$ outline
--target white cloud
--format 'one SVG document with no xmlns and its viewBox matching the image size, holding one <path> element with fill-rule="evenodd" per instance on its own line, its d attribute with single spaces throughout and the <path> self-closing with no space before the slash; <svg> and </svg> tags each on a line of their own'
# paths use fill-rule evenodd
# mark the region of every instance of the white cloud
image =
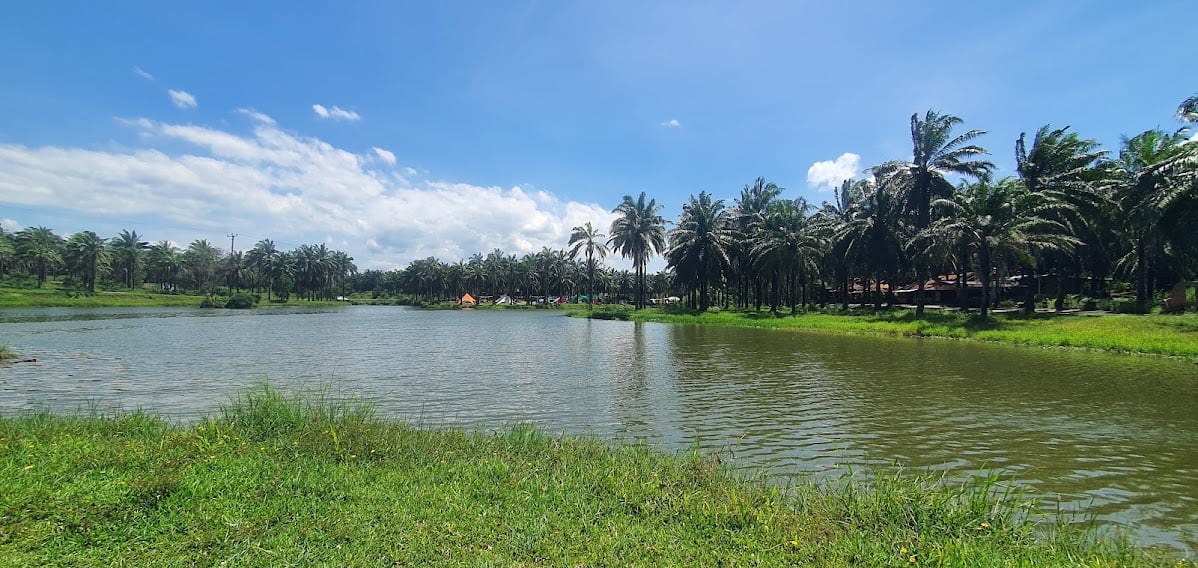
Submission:
<svg viewBox="0 0 1198 568">
<path fill-rule="evenodd" d="M 95 228 L 104 223 L 135 226 L 151 240 L 166 239 L 181 242 L 238 232 L 246 239 L 272 238 L 287 249 L 304 243 L 325 242 L 346 243 L 343 247 L 362 269 L 402 267 L 414 259 L 435 256 L 448 262 L 497 248 L 520 255 L 547 247 L 565 248 L 571 228 L 589 221 L 602 228 L 609 226 L 614 215 L 598 205 L 561 200 L 549 192 L 465 184 L 413 176 L 409 179 L 374 167 L 391 153 L 376 147 L 360 154 L 341 149 L 319 139 L 287 132 L 270 122 L 258 121 L 250 134 L 238 134 L 204 126 L 172 124 L 142 118 L 117 122 L 141 134 L 142 148 L 102 151 L 77 147 L 0 144 L 0 202 L 36 210 L 43 209 L 62 219 L 77 217 L 85 226 L 55 226 L 62 233 Z"/>
<path fill-rule="evenodd" d="M 324 119 L 354 121 L 358 121 L 362 118 L 357 112 L 345 110 L 335 105 L 331 107 L 331 109 L 319 104 L 312 105 L 313 110 L 319 118 Z"/>
<path fill-rule="evenodd" d="M 270 125 L 276 124 L 275 120 L 270 116 L 250 108 L 238 108 L 237 112 L 246 116 L 257 122 Z"/>
<path fill-rule="evenodd" d="M 179 108 L 194 108 L 198 105 L 195 97 L 189 93 L 181 90 L 170 89 L 168 92 L 172 102 Z"/>
<path fill-rule="evenodd" d="M 807 173 L 807 180 L 808 184 L 821 190 L 828 190 L 838 188 L 844 180 L 851 179 L 858 175 L 860 168 L 860 156 L 851 152 L 847 152 L 842 154 L 833 161 L 819 161 L 812 164 Z"/>
<path fill-rule="evenodd" d="M 137 66 L 133 66 L 133 72 L 137 75 L 147 80 L 153 81 L 156 79 L 153 75 Z"/>
<path fill-rule="evenodd" d="M 669 128 L 680 128 L 681 126 L 680 122 L 676 119 L 669 119 L 671 120 L 661 122 L 660 125 Z"/>
<path fill-rule="evenodd" d="M 12 232 L 19 231 L 23 226 L 17 221 L 9 218 L 0 219 L 0 228 L 7 232 Z"/>
<path fill-rule="evenodd" d="M 397 159 L 394 153 L 384 149 L 376 147 L 372 147 L 372 149 L 377 156 L 385 162 L 390 165 L 394 165 L 397 163 Z"/>
</svg>

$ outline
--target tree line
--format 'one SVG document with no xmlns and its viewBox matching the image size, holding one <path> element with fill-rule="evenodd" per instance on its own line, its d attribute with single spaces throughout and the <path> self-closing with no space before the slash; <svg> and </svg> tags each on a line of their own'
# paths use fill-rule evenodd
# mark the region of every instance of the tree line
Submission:
<svg viewBox="0 0 1198 568">
<path fill-rule="evenodd" d="M 922 317 L 929 289 L 956 289 L 961 308 L 976 305 L 984 317 L 1002 289 L 1030 312 L 1047 289 L 1060 310 L 1070 285 L 1092 297 L 1109 296 L 1114 289 L 1134 291 L 1134 311 L 1148 311 L 1156 294 L 1198 273 L 1198 145 L 1188 139 L 1189 131 L 1150 130 L 1122 139 L 1115 154 L 1066 127 L 1044 126 L 1013 141 L 1016 171 L 1000 178 L 980 141 L 984 130 L 962 130 L 962 118 L 930 111 L 910 117 L 912 157 L 871 166 L 864 180 L 847 180 L 818 208 L 803 199 L 782 199 L 783 188 L 760 177 L 743 189 L 730 205 L 706 192 L 691 196 L 669 231 L 654 198 L 627 195 L 613 211 L 617 216 L 604 235 L 589 223 L 574 228 L 566 250 L 545 249 L 519 257 L 497 250 L 452 264 L 428 257 L 393 273 L 368 272 L 356 278 L 356 287 L 411 294 L 425 300 L 452 298 L 464 292 L 534 296 L 581 295 L 629 300 L 639 309 L 652 297 L 677 294 L 699 310 L 715 305 L 774 310 L 834 302 L 847 309 L 850 301 L 894 304 L 897 293 L 906 293 Z M 610 251 L 632 260 L 633 271 L 618 271 L 600 265 Z M 1186 122 L 1198 122 L 1198 96 L 1180 104 L 1177 115 Z M 667 261 L 666 271 L 646 275 L 647 260 L 660 253 Z"/>
<path fill-rule="evenodd" d="M 330 249 L 325 245 L 302 245 L 291 251 L 279 250 L 273 241 L 264 238 L 247 251 L 222 251 L 203 238 L 195 240 L 182 250 L 167 241 L 147 242 L 135 231 L 126 230 L 111 238 L 103 238 L 92 231 L 80 231 L 63 238 L 45 226 L 34 226 L 10 233 L 0 229 L 0 278 L 15 268 L 35 279 L 40 289 L 51 276 L 63 277 L 65 286 L 94 294 L 99 284 L 112 288 L 136 289 L 148 284 L 156 290 L 187 292 L 212 295 L 221 287 L 231 291 L 265 292 L 268 298 L 288 299 L 293 293 L 308 299 L 329 299 L 347 288 L 347 280 L 358 272 L 352 257 L 342 251 Z"/>
</svg>

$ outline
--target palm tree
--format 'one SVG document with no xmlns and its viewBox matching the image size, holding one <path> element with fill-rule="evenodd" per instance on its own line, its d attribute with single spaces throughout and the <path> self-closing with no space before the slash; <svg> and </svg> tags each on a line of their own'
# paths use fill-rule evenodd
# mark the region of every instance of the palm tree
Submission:
<svg viewBox="0 0 1198 568">
<path fill-rule="evenodd" d="M 0 277 L 3 277 L 6 271 L 17 258 L 17 251 L 16 246 L 11 236 L 0 227 Z"/>
<path fill-rule="evenodd" d="M 781 299 L 783 288 L 788 291 L 791 315 L 795 314 L 800 300 L 798 290 L 801 279 L 804 291 L 802 301 L 806 303 L 805 291 L 806 287 L 805 275 L 816 270 L 815 259 L 819 256 L 818 240 L 813 233 L 808 212 L 811 208 L 802 197 L 792 201 L 777 201 L 772 204 L 766 214 L 765 223 L 760 232 L 753 236 L 752 256 L 760 266 L 769 270 L 776 275 L 771 311 L 776 312 Z M 785 286 L 778 286 L 778 280 L 785 276 Z"/>
<path fill-rule="evenodd" d="M 1179 118 L 1187 122 L 1198 123 L 1198 94 L 1196 94 L 1184 100 L 1178 107 L 1177 112 Z"/>
<path fill-rule="evenodd" d="M 108 262 L 108 252 L 105 246 L 105 240 L 92 231 L 83 231 L 72 234 L 66 242 L 65 253 L 66 261 L 71 270 L 80 275 L 86 288 L 89 293 L 94 293 L 97 275 L 100 266 Z"/>
<path fill-rule="evenodd" d="M 665 235 L 664 222 L 658 212 L 661 208 L 654 199 L 646 200 L 645 192 L 641 192 L 637 200 L 628 195 L 624 196 L 623 202 L 611 211 L 620 215 L 611 223 L 609 245 L 623 257 L 632 259 L 636 273 L 636 294 L 635 309 L 642 309 L 645 304 L 644 294 L 646 265 L 652 254 L 662 252 L 665 245 Z"/>
<path fill-rule="evenodd" d="M 1139 311 L 1148 310 L 1148 299 L 1155 289 L 1155 275 L 1164 268 L 1163 261 L 1173 255 L 1176 266 L 1184 266 L 1185 257 L 1193 253 L 1193 236 L 1183 214 L 1195 210 L 1195 193 L 1194 166 L 1198 156 L 1198 148 L 1188 143 L 1184 133 L 1168 134 L 1162 131 L 1150 130 L 1123 141 L 1118 158 L 1113 162 L 1112 175 L 1115 199 L 1125 220 L 1126 236 L 1131 245 L 1131 251 L 1118 261 L 1119 267 L 1133 274 L 1136 282 L 1136 304 Z"/>
<path fill-rule="evenodd" d="M 62 239 L 50 229 L 43 226 L 36 226 L 23 229 L 15 234 L 16 251 L 18 258 L 32 267 L 37 279 L 39 289 L 44 286 L 49 270 L 62 263 L 61 249 Z"/>
<path fill-rule="evenodd" d="M 994 166 L 990 162 L 976 159 L 989 153 L 984 149 L 969 142 L 986 132 L 975 129 L 954 137 L 951 130 L 964 122 L 959 117 L 928 110 L 922 120 L 916 112 L 911 117 L 911 134 L 913 145 L 913 160 L 909 163 L 882 167 L 877 173 L 894 176 L 899 188 L 905 191 L 907 210 L 914 214 L 913 230 L 917 234 L 931 223 L 931 203 L 934 199 L 946 197 L 952 194 L 954 187 L 946 176 L 952 175 L 976 177 L 990 172 Z M 917 306 L 916 317 L 922 317 L 924 308 L 924 289 L 927 276 L 927 260 L 916 258 Z"/>
<path fill-rule="evenodd" d="M 594 293 L 594 285 L 595 259 L 597 255 L 600 261 L 605 257 L 608 251 L 606 244 L 601 240 L 606 236 L 594 228 L 589 220 L 585 225 L 574 227 L 568 243 L 570 248 L 569 257 L 573 261 L 580 253 L 584 252 L 588 283 L 588 309 L 592 309 L 595 302 Z"/>
<path fill-rule="evenodd" d="M 667 267 L 674 268 L 676 277 L 693 290 L 697 286 L 699 293 L 699 309 L 705 311 L 710 307 L 709 286 L 712 281 L 720 282 L 731 262 L 731 255 L 735 242 L 732 236 L 731 213 L 725 209 L 723 200 L 713 200 L 711 195 L 704 191 L 697 196 L 692 195 L 683 209 L 676 227 L 669 232 L 670 248 L 666 251 Z"/>
<path fill-rule="evenodd" d="M 162 290 L 168 290 L 174 287 L 176 277 L 182 265 L 182 259 L 177 248 L 168 241 L 162 240 L 151 245 L 147 252 L 147 268 L 151 278 L 157 283 Z"/>
<path fill-rule="evenodd" d="M 1026 133 L 1021 133 L 1016 142 L 1017 171 L 1027 191 L 1059 205 L 1052 210 L 1059 215 L 1055 220 L 1069 228 L 1072 235 L 1079 238 L 1085 236 L 1087 227 L 1102 217 L 1105 200 L 1097 190 L 1098 163 L 1107 153 L 1098 149 L 1098 142 L 1088 139 L 1082 139 L 1074 132 L 1068 132 L 1068 127 L 1055 129 L 1046 124 L 1037 131 L 1029 149 L 1026 144 Z M 1029 278 L 1025 278 L 1026 291 L 1024 303 L 1025 313 L 1034 311 L 1034 289 Z M 1062 309 L 1065 290 L 1061 268 L 1066 262 L 1057 262 L 1058 296 L 1057 309 Z M 1025 267 L 1025 276 L 1031 276 L 1030 264 Z M 1084 241 L 1097 243 L 1101 240 L 1097 238 L 1089 238 Z"/>
<path fill-rule="evenodd" d="M 1002 272 L 1012 262 L 1035 264 L 1035 251 L 1046 249 L 1061 249 L 1076 246 L 1080 242 L 1069 235 L 1065 225 L 1050 218 L 1052 203 L 1046 202 L 1039 196 L 1030 193 L 1015 180 L 1008 178 L 992 184 L 988 176 L 983 176 L 978 182 L 965 186 L 949 198 L 942 198 L 933 202 L 933 206 L 946 212 L 922 234 L 933 236 L 931 240 L 947 240 L 952 246 L 963 245 L 972 255 L 982 288 L 981 317 L 986 320 L 991 299 L 990 289 L 994 274 Z"/>
<path fill-rule="evenodd" d="M 891 187 L 891 178 L 877 176 L 875 181 L 865 181 L 860 184 L 861 197 L 853 203 L 849 212 L 849 220 L 840 224 L 832 239 L 842 248 L 847 263 L 859 266 L 868 292 L 869 277 L 872 276 L 877 288 L 875 299 L 875 309 L 881 308 L 882 294 L 881 282 L 885 279 L 892 282 L 906 259 L 903 235 L 910 232 L 903 224 L 902 194 Z"/>
<path fill-rule="evenodd" d="M 216 248 L 205 239 L 198 239 L 193 241 L 182 255 L 183 269 L 194 288 L 206 294 L 211 294 L 214 288 L 219 254 Z"/>
<path fill-rule="evenodd" d="M 748 242 L 749 236 L 755 234 L 763 224 L 765 213 L 770 205 L 784 190 L 773 182 L 766 182 L 763 177 L 758 177 L 752 185 L 746 185 L 742 190 L 740 196 L 736 199 L 733 214 L 738 240 L 734 253 L 734 264 L 735 276 L 739 282 L 739 305 L 743 308 L 747 308 L 752 295 L 756 310 L 760 310 L 763 297 L 761 280 L 757 277 L 756 266 L 752 259 L 751 248 Z M 754 294 L 750 295 L 750 283 Z"/>
<path fill-rule="evenodd" d="M 142 252 L 149 247 L 148 243 L 141 240 L 141 236 L 135 231 L 123 230 L 119 235 L 110 240 L 110 245 L 113 250 L 112 256 L 117 263 L 125 285 L 131 289 L 135 287 L 137 270 L 141 263 Z"/>
</svg>

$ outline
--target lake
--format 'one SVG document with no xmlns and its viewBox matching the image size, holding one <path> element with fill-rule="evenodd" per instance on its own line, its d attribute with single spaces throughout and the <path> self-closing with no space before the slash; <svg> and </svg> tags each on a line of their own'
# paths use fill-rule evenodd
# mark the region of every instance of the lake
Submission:
<svg viewBox="0 0 1198 568">
<path fill-rule="evenodd" d="M 1101 523 L 1126 529 L 1138 542 L 1198 551 L 1198 366 L 1184 361 L 949 341 L 827 336 L 802 332 L 570 319 L 554 311 L 430 311 L 393 307 L 352 306 L 326 309 L 269 308 L 250 311 L 124 308 L 0 310 L 0 343 L 39 362 L 0 365 L 0 414 L 37 407 L 60 411 L 148 409 L 180 422 L 211 413 L 241 390 L 264 381 L 285 389 L 328 389 L 335 396 L 355 396 L 373 401 L 382 415 L 431 426 L 498 428 L 527 421 L 547 431 L 643 440 L 667 450 L 696 448 L 718 453 L 736 467 L 760 471 L 779 481 L 894 468 L 931 469 L 957 480 L 988 469 L 1007 473 L 1051 511 L 1086 511 Z"/>
</svg>

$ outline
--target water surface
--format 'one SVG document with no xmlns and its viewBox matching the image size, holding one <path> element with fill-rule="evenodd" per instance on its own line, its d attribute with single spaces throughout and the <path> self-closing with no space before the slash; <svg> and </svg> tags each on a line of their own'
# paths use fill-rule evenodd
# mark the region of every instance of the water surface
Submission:
<svg viewBox="0 0 1198 568">
<path fill-rule="evenodd" d="M 697 447 L 720 454 L 737 466 L 763 470 L 775 479 L 840 475 L 846 465 L 864 471 L 903 466 L 941 471 L 958 479 L 988 468 L 1006 472 L 1055 510 L 1087 510 L 1103 523 L 1126 528 L 1140 542 L 1198 550 L 1198 368 L 1183 361 L 947 341 L 825 336 L 787 331 L 581 320 L 546 311 L 423 311 L 404 308 L 361 306 L 331 309 L 265 309 L 246 311 L 126 308 L 0 310 L 0 342 L 39 362 L 0 366 L 0 413 L 42 406 L 61 411 L 146 408 L 178 420 L 195 420 L 248 386 L 267 380 L 280 387 L 331 389 L 373 400 L 383 415 L 433 425 L 494 428 L 529 421 L 547 430 L 646 440 L 670 450 Z"/>
</svg>

